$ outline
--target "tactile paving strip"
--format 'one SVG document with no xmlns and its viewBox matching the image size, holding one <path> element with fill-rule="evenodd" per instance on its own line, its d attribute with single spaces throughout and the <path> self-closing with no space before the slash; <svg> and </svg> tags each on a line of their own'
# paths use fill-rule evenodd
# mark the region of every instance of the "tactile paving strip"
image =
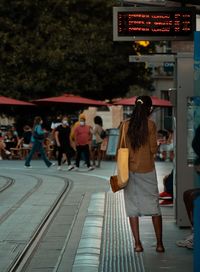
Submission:
<svg viewBox="0 0 200 272">
<path fill-rule="evenodd" d="M 112 193 L 107 193 L 106 198 L 106 203 L 104 223 L 102 241 L 101 256 L 100 261 L 99 272 L 143 272 L 145 271 L 142 257 L 143 253 L 135 253 L 134 248 L 133 239 L 128 219 L 126 215 L 123 196 L 123 191 L 114 194 Z"/>
<path fill-rule="evenodd" d="M 119 192 L 114 194 L 110 192 L 108 193 L 103 193 L 93 194 L 89 205 L 88 212 L 84 225 L 81 238 L 73 266 L 72 272 L 145 272 L 142 255 L 142 253 L 135 253 L 132 235 L 127 217 L 125 211 L 123 193 Z"/>
</svg>

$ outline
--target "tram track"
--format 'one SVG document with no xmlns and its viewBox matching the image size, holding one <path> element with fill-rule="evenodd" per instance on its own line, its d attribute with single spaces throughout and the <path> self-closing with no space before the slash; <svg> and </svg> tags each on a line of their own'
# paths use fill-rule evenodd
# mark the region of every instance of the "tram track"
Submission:
<svg viewBox="0 0 200 272">
<path fill-rule="evenodd" d="M 4 176 L 1 175 L 0 178 L 2 178 L 6 180 L 6 183 L 1 186 L 0 187 L 0 193 L 4 191 L 14 184 L 15 182 L 16 181 L 12 178 Z"/>
<path fill-rule="evenodd" d="M 58 176 L 54 176 L 55 178 L 60 179 L 64 181 L 64 185 L 62 189 L 59 193 L 57 197 L 46 213 L 41 222 L 34 231 L 29 241 L 28 241 L 23 249 L 10 264 L 5 271 L 8 272 L 15 271 L 22 272 L 27 263 L 36 249 L 45 231 L 48 227 L 55 216 L 61 205 L 64 200 L 68 194 L 72 186 L 73 182 L 63 177 Z M 11 207 L 0 217 L 0 224 L 4 222 L 10 216 L 33 194 L 37 191 L 42 184 L 44 180 L 40 177 L 29 175 L 37 180 L 36 185 L 32 188 L 21 198 Z M 0 188 L 0 193 L 7 189 L 10 186 L 16 182 L 16 180 L 8 177 L 2 177 L 8 180 L 5 185 Z"/>
<path fill-rule="evenodd" d="M 2 215 L 0 217 L 0 224 L 1 224 L 19 208 L 31 195 L 37 191 L 42 184 L 42 182 L 43 182 L 41 178 L 37 178 L 33 176 L 30 176 L 36 178 L 37 182 L 35 186 L 30 190 L 21 198 L 12 206 Z M 7 177 L 7 178 L 11 180 L 7 187 L 3 189 L 5 190 L 9 187 L 14 183 L 15 183 L 15 180 L 11 178 Z M 0 192 L 2 192 L 1 190 Z"/>
</svg>

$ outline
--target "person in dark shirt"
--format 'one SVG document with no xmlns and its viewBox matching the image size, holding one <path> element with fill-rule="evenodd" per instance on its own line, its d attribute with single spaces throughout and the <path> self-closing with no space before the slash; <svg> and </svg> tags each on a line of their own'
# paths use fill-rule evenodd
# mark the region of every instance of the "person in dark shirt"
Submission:
<svg viewBox="0 0 200 272">
<path fill-rule="evenodd" d="M 26 125 L 23 127 L 23 131 L 22 138 L 19 140 L 22 142 L 22 146 L 25 147 L 29 147 L 31 142 L 32 130 L 30 126 Z"/>
<path fill-rule="evenodd" d="M 68 171 L 72 170 L 74 167 L 75 166 L 71 165 L 71 158 L 72 148 L 70 142 L 70 129 L 67 117 L 63 117 L 62 122 L 62 124 L 57 127 L 55 131 L 55 138 L 58 149 L 58 170 L 61 170 L 61 163 L 63 154 L 66 154 L 67 158 L 68 166 Z"/>
</svg>

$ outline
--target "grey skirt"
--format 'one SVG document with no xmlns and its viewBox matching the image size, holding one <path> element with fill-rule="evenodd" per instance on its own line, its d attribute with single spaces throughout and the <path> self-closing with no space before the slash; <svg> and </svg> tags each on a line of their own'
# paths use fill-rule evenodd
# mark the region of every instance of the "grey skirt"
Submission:
<svg viewBox="0 0 200 272">
<path fill-rule="evenodd" d="M 136 173 L 130 172 L 129 175 L 129 180 L 128 184 L 124 189 L 124 197 L 126 212 L 128 217 L 141 216 L 160 215 L 161 213 L 159 203 L 159 197 L 158 186 L 156 172 L 154 169 L 154 171 L 146 173 Z"/>
</svg>

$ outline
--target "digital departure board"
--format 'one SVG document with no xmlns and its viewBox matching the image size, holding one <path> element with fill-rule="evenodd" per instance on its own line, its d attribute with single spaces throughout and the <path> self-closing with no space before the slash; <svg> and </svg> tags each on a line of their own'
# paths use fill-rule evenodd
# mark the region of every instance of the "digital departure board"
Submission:
<svg viewBox="0 0 200 272">
<path fill-rule="evenodd" d="M 113 7 L 113 37 L 114 41 L 121 41 L 154 40 L 192 40 L 194 32 L 196 29 L 196 12 L 195 8 L 171 8 L 159 7 L 155 8 L 121 7 Z"/>
</svg>

